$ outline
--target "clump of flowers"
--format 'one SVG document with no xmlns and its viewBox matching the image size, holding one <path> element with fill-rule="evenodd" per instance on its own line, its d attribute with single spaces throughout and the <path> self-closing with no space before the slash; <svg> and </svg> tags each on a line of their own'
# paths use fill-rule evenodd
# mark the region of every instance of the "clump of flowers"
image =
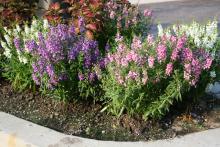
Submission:
<svg viewBox="0 0 220 147">
<path fill-rule="evenodd" d="M 100 55 L 97 42 L 92 40 L 88 40 L 81 31 L 81 35 L 75 33 L 75 27 L 62 24 L 58 24 L 57 26 L 50 26 L 48 32 L 45 37 L 40 33 L 38 33 L 38 42 L 34 42 L 30 44 L 28 50 L 30 50 L 33 57 L 33 61 L 32 65 L 33 71 L 32 77 L 36 84 L 47 89 L 53 89 L 56 91 L 63 91 L 66 93 L 71 94 L 71 92 L 79 94 L 78 88 L 81 89 L 77 82 L 82 82 L 86 81 L 89 83 L 93 83 L 96 79 L 96 74 L 93 69 L 93 65 L 99 61 Z"/>
<path fill-rule="evenodd" d="M 10 80 L 11 81 L 13 86 L 17 89 L 22 90 L 26 88 L 33 88 L 34 86 L 33 81 L 31 78 L 32 70 L 30 64 L 32 61 L 30 50 L 29 51 L 27 47 L 36 45 L 34 41 L 37 41 L 38 32 L 42 32 L 44 35 L 47 31 L 49 26 L 47 21 L 45 20 L 39 20 L 33 19 L 32 23 L 30 26 L 27 24 L 23 24 L 25 25 L 21 28 L 18 24 L 13 28 L 6 28 L 8 27 L 1 28 L 1 31 L 3 35 L 3 40 L 1 40 L 1 45 L 3 49 L 3 54 L 5 58 L 5 62 L 3 65 L 3 69 L 4 71 L 3 76 Z"/>
<path fill-rule="evenodd" d="M 119 2 L 114 0 L 110 0 L 105 3 L 104 10 L 104 16 L 105 14 L 104 21 L 104 34 L 109 34 L 107 35 L 115 36 L 117 32 L 117 30 L 120 30 L 120 33 L 125 37 L 131 38 L 131 34 L 134 33 L 137 35 L 147 35 L 149 28 L 151 22 L 152 12 L 151 10 L 147 9 L 143 12 L 139 11 L 137 6 L 132 5 L 126 0 L 122 2 Z M 110 32 L 105 32 L 108 31 Z"/>
<path fill-rule="evenodd" d="M 213 57 L 214 57 L 216 53 L 216 49 L 215 46 L 217 42 L 218 32 L 218 23 L 215 19 L 214 21 L 211 21 L 206 24 L 202 25 L 196 22 L 191 23 L 193 24 L 185 25 L 174 25 L 166 30 L 163 30 L 163 29 L 160 24 L 159 27 L 159 32 L 162 32 L 159 34 L 169 34 L 172 32 L 174 32 L 176 36 L 181 36 L 185 34 L 186 36 L 190 38 L 191 42 L 198 48 L 202 48 L 211 53 Z"/>
<path fill-rule="evenodd" d="M 191 37 L 187 37 L 184 33 L 182 36 L 178 36 L 162 34 L 155 40 L 147 38 L 143 39 L 136 37 L 135 36 L 131 44 L 126 44 L 122 36 L 117 36 L 116 41 L 117 42 L 115 52 L 109 52 L 105 60 L 107 73 L 103 79 L 103 85 L 105 93 L 105 99 L 111 102 L 106 106 L 108 110 L 117 115 L 121 115 L 123 111 L 125 111 L 131 114 L 136 113 L 142 114 L 144 118 L 161 116 L 175 100 L 181 99 L 181 95 L 191 88 L 197 88 L 202 76 L 210 70 L 214 59 L 211 54 L 204 49 L 189 45 Z"/>
</svg>

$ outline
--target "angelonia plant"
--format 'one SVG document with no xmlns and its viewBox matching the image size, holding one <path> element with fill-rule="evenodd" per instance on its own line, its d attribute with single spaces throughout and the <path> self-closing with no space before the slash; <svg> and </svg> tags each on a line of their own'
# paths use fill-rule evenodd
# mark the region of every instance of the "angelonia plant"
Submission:
<svg viewBox="0 0 220 147">
<path fill-rule="evenodd" d="M 3 38 L 1 41 L 1 46 L 4 50 L 3 53 L 5 59 L 3 60 L 6 61 L 2 63 L 2 67 L 4 71 L 3 76 L 12 82 L 12 84 L 15 89 L 22 90 L 28 88 L 33 88 L 35 87 L 33 81 L 31 77 L 32 71 L 31 67 L 32 57 L 27 47 L 28 47 L 30 43 L 38 40 L 38 32 L 42 32 L 44 35 L 47 31 L 49 26 L 47 20 L 42 21 L 34 19 L 31 25 L 25 24 L 23 28 L 22 28 L 18 25 L 17 25 L 11 29 L 4 27 L 1 28 L 1 34 L 3 34 Z"/>
<path fill-rule="evenodd" d="M 150 117 L 155 118 L 163 116 L 174 102 L 181 100 L 183 95 L 190 92 L 192 99 L 194 94 L 190 90 L 195 90 L 198 88 L 203 92 L 206 85 L 210 82 L 212 78 L 210 75 L 215 58 L 212 56 L 212 52 L 192 44 L 191 40 L 192 38 L 184 33 L 181 35 L 177 35 L 170 33 L 162 33 L 159 31 L 159 36 L 154 39 L 152 35 L 148 35 L 145 39 L 135 36 L 131 43 L 126 41 L 119 33 L 116 38 L 116 45 L 114 50 L 109 52 L 105 58 L 106 70 L 106 74 L 103 74 L 102 81 L 105 94 L 104 97 L 107 105 L 103 110 L 108 110 L 119 117 L 124 111 L 131 115 L 136 114 L 140 114 L 146 119 Z"/>
<path fill-rule="evenodd" d="M 15 88 L 21 89 L 30 88 L 34 85 L 37 85 L 44 94 L 51 94 L 56 97 L 66 100 L 71 98 L 70 95 L 79 96 L 77 95 L 88 97 L 97 93 L 93 90 L 99 85 L 95 85 L 97 76 L 92 66 L 98 64 L 101 56 L 98 47 L 97 41 L 87 39 L 85 36 L 85 30 L 84 21 L 82 18 L 79 25 L 80 27 L 80 33 L 76 33 L 74 25 L 59 24 L 56 26 L 49 25 L 47 20 L 34 20 L 31 26 L 29 28 L 26 24 L 23 30 L 17 25 L 15 29 L 11 30 L 5 28 L 1 29 L 4 33 L 4 41 L 1 41 L 1 46 L 5 49 L 3 54 L 6 58 L 6 62 L 3 66 L 4 70 L 3 76 L 11 81 Z"/>
<path fill-rule="evenodd" d="M 83 24 L 80 24 L 81 28 L 81 34 L 76 34 L 74 25 L 70 26 L 62 24 L 58 24 L 57 26 L 50 26 L 45 38 L 41 33 L 38 34 L 39 42 L 33 42 L 33 44 L 30 44 L 28 48 L 31 53 L 33 57 L 32 67 L 33 69 L 32 77 L 36 84 L 48 92 L 48 90 L 52 90 L 53 94 L 59 98 L 70 99 L 72 94 L 76 100 L 79 94 L 85 97 L 88 97 L 95 93 L 93 89 L 97 86 L 95 85 L 97 76 L 92 66 L 99 62 L 100 54 L 98 47 L 97 41 L 87 39 L 84 34 L 84 30 Z"/>
</svg>

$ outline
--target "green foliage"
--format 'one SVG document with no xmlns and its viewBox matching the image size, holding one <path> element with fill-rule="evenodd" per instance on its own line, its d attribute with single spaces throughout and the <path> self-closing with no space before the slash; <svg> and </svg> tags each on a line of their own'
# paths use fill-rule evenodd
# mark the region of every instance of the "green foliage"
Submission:
<svg viewBox="0 0 220 147">
<path fill-rule="evenodd" d="M 35 85 L 31 77 L 32 73 L 32 66 L 31 68 L 30 64 L 19 64 L 19 62 L 16 58 L 12 57 L 13 59 L 5 61 L 2 66 L 4 70 L 2 76 L 11 82 L 14 89 L 20 91 L 22 91 L 26 89 L 35 89 Z"/>
<path fill-rule="evenodd" d="M 145 120 L 146 119 L 150 117 L 156 118 L 160 118 L 161 116 L 165 115 L 166 112 L 169 111 L 170 106 L 176 101 L 182 101 L 182 94 L 188 90 L 188 84 L 185 82 L 183 80 L 180 75 L 182 75 L 176 70 L 174 75 L 173 76 L 173 80 L 169 82 L 169 83 L 165 90 L 163 95 L 159 96 L 159 98 L 155 98 L 155 101 L 152 102 L 145 111 L 143 116 Z"/>
</svg>

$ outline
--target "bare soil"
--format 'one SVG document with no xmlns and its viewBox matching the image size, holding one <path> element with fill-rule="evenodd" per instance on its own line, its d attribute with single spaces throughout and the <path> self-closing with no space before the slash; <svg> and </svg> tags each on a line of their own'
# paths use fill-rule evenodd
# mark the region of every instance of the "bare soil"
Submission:
<svg viewBox="0 0 220 147">
<path fill-rule="evenodd" d="M 14 91 L 9 82 L 0 79 L 0 111 L 3 111 L 38 124 L 58 131 L 66 134 L 101 140 L 130 141 L 142 141 L 172 138 L 176 136 L 208 129 L 220 127 L 220 105 L 219 101 L 209 96 L 206 96 L 199 101 L 201 103 L 193 104 L 189 107 L 181 107 L 181 105 L 171 109 L 171 110 L 166 116 L 159 120 L 150 120 L 144 121 L 138 116 L 130 117 L 125 114 L 119 118 L 105 113 L 101 113 L 102 106 L 97 103 L 84 102 L 68 103 L 57 101 L 49 97 L 40 95 L 41 94 L 28 91 L 18 92 Z"/>
</svg>

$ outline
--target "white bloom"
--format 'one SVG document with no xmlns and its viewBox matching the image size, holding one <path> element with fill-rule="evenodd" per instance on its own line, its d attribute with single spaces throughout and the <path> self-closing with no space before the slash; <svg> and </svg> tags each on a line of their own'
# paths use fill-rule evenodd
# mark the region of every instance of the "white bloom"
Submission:
<svg viewBox="0 0 220 147">
<path fill-rule="evenodd" d="M 44 19 L 43 22 L 43 26 L 44 28 L 48 28 L 49 24 L 47 19 Z"/>
<path fill-rule="evenodd" d="M 3 53 L 7 58 L 11 58 L 11 52 L 9 48 L 5 42 L 1 41 L 1 46 L 3 47 L 4 51 L 4 53 Z"/>
<path fill-rule="evenodd" d="M 162 36 L 164 33 L 163 28 L 161 24 L 159 24 L 157 25 L 158 31 L 158 36 Z"/>
<path fill-rule="evenodd" d="M 172 35 L 170 30 L 169 29 L 165 31 L 165 33 L 166 37 L 170 38 L 171 36 Z"/>
<path fill-rule="evenodd" d="M 4 35 L 4 37 L 8 45 L 11 45 L 12 44 L 11 37 L 10 39 L 9 35 L 5 34 L 7 35 Z"/>
<path fill-rule="evenodd" d="M 33 18 L 31 26 L 36 26 L 37 22 L 37 21 L 38 20 L 34 19 Z"/>
<path fill-rule="evenodd" d="M 7 46 L 7 48 L 5 48 L 5 50 L 3 54 L 8 58 L 10 59 L 12 55 L 11 54 L 10 50 Z"/>
<path fill-rule="evenodd" d="M 24 63 L 25 65 L 28 61 L 27 58 L 24 57 L 19 50 L 17 50 L 18 56 L 18 60 L 19 58 L 20 63 Z"/>
<path fill-rule="evenodd" d="M 26 26 L 25 24 L 25 29 L 24 27 L 25 31 L 25 34 L 28 35 L 30 34 L 30 29 L 27 24 Z"/>
<path fill-rule="evenodd" d="M 20 26 L 17 24 L 16 27 L 17 32 L 19 33 L 21 30 Z"/>
<path fill-rule="evenodd" d="M 4 48 L 8 47 L 7 46 L 7 44 L 3 41 L 1 41 L 1 46 Z"/>
<path fill-rule="evenodd" d="M 210 77 L 215 78 L 216 76 L 216 75 L 215 71 L 211 71 L 210 73 Z"/>
</svg>

